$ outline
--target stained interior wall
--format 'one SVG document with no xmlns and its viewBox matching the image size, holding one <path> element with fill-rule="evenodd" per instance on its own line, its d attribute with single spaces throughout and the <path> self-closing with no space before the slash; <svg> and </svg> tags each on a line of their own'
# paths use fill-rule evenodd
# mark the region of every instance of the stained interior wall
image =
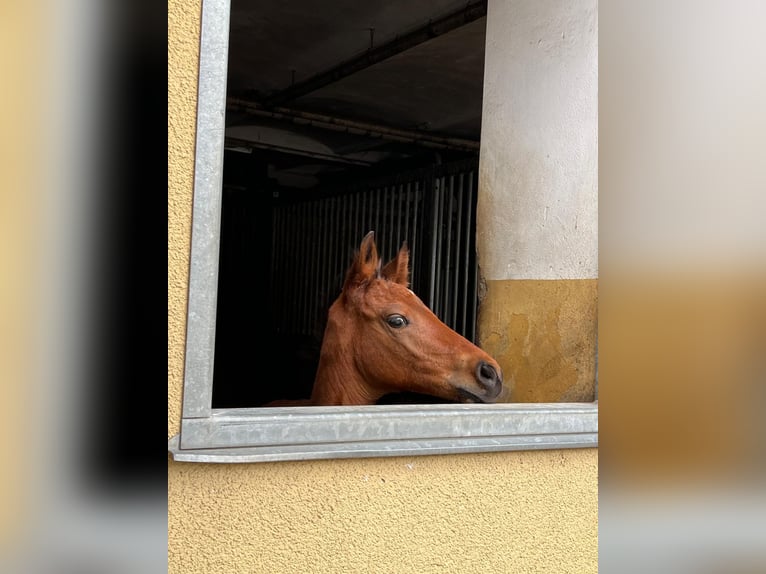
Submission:
<svg viewBox="0 0 766 574">
<path fill-rule="evenodd" d="M 595 399 L 598 281 L 598 1 L 563 2 L 558 0 L 524 1 L 490 0 L 488 8 L 477 227 L 479 265 L 485 288 L 479 314 L 479 343 L 499 361 L 506 379 L 504 400 L 514 402 L 556 402 L 591 401 Z"/>
</svg>

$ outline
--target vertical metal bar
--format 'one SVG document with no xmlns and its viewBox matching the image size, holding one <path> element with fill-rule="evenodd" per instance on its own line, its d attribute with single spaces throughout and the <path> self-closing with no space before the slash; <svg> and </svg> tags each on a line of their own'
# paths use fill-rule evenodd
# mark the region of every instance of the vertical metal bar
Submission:
<svg viewBox="0 0 766 574">
<path fill-rule="evenodd" d="M 440 178 L 440 186 L 438 220 L 437 260 L 436 273 L 436 301 L 437 315 L 444 320 L 443 294 L 444 276 L 444 247 L 445 240 L 444 235 L 444 221 L 446 200 L 447 186 L 446 177 L 442 175 Z"/>
<path fill-rule="evenodd" d="M 353 225 L 354 219 L 354 204 L 352 195 L 346 195 L 346 201 L 348 205 L 348 225 L 347 244 L 347 248 L 356 248 L 358 244 L 357 237 L 355 229 Z"/>
<path fill-rule="evenodd" d="M 403 190 L 403 185 L 401 182 L 397 187 L 397 208 L 396 212 L 397 222 L 396 236 L 395 249 L 395 253 L 399 250 L 402 244 L 401 231 L 401 221 L 403 209 L 402 208 L 402 201 L 404 193 Z"/>
<path fill-rule="evenodd" d="M 477 300 L 478 267 L 474 257 L 474 262 L 471 271 L 471 289 L 472 295 L 469 300 L 471 314 L 468 333 L 470 334 L 469 340 L 476 342 L 476 322 Z M 469 199 L 467 206 L 467 220 L 472 222 L 472 210 L 474 198 L 474 184 L 475 172 L 471 170 L 468 181 L 469 187 L 468 191 Z M 472 245 L 470 234 L 466 234 L 466 253 L 470 256 L 465 259 L 470 262 L 471 249 L 469 245 Z M 473 228 L 472 224 L 470 227 Z"/>
<path fill-rule="evenodd" d="M 362 232 L 366 235 L 369 230 L 370 232 L 370 221 L 372 218 L 372 209 L 370 205 L 370 202 L 372 198 L 372 189 L 368 188 L 364 190 L 364 196 L 362 197 L 364 205 L 364 209 L 363 211 L 364 215 L 363 219 L 364 223 Z"/>
<path fill-rule="evenodd" d="M 287 300 L 288 294 L 287 288 L 290 256 L 288 246 L 290 218 L 289 206 L 283 204 L 280 208 L 282 218 L 280 234 L 281 256 L 279 285 L 281 306 L 280 317 L 280 332 L 284 333 L 289 321 Z"/>
<path fill-rule="evenodd" d="M 357 236 L 356 230 L 354 226 L 354 218 L 355 214 L 354 203 L 354 199 L 353 195 L 347 195 L 346 200 L 348 204 L 348 234 L 347 245 L 355 247 L 358 245 Z"/>
<path fill-rule="evenodd" d="M 345 195 L 345 197 L 348 207 L 347 247 L 348 248 L 355 248 L 359 244 L 354 226 L 354 200 L 353 195 Z"/>
<path fill-rule="evenodd" d="M 329 198 L 331 218 L 330 219 L 330 236 L 328 250 L 329 248 L 329 258 L 328 262 L 329 272 L 328 289 L 329 299 L 334 296 L 337 286 L 335 282 L 336 274 L 337 245 L 337 223 L 338 219 L 337 210 L 337 201 L 336 197 Z"/>
<path fill-rule="evenodd" d="M 328 225 L 329 221 L 329 201 L 326 197 L 320 200 L 320 215 L 319 224 L 321 236 L 320 281 L 316 294 L 316 311 L 313 330 L 314 334 L 318 335 L 317 331 L 318 321 L 321 321 L 323 303 L 327 293 L 328 271 L 328 263 L 329 253 L 328 249 L 329 239 Z"/>
<path fill-rule="evenodd" d="M 303 295 L 304 304 L 300 327 L 300 334 L 305 336 L 310 315 L 310 311 L 313 271 L 314 260 L 313 253 L 313 245 L 312 202 L 303 202 L 305 218 L 305 228 L 304 239 L 306 247 L 306 256 L 303 261 L 303 266 L 305 274 L 305 289 Z"/>
<path fill-rule="evenodd" d="M 405 207 L 404 220 L 405 226 L 404 233 L 404 237 L 407 242 L 408 248 L 411 249 L 412 247 L 412 242 L 409 235 L 410 219 L 411 195 L 411 190 L 412 182 L 408 181 L 406 185 L 406 196 Z M 407 280 L 412 280 L 409 276 Z"/>
<path fill-rule="evenodd" d="M 314 335 L 314 328 L 318 314 L 319 300 L 321 291 L 322 271 L 322 251 L 323 247 L 322 234 L 323 227 L 322 223 L 321 212 L 322 203 L 320 199 L 313 202 L 313 212 L 312 233 L 314 237 L 314 266 L 313 279 L 311 291 L 311 303 L 309 319 L 307 330 L 310 335 Z"/>
<path fill-rule="evenodd" d="M 326 286 L 325 308 L 323 308 L 323 321 L 327 310 L 326 306 L 329 299 L 333 297 L 335 289 L 334 280 L 334 273 L 333 258 L 335 253 L 334 249 L 336 216 L 335 209 L 335 197 L 328 197 L 328 208 L 329 218 L 327 246 L 327 257 L 326 264 L 328 272 Z"/>
<path fill-rule="evenodd" d="M 366 231 L 373 231 L 377 233 L 376 225 L 377 209 L 376 211 L 377 191 L 375 188 L 370 188 L 368 197 L 369 211 L 368 225 Z"/>
<path fill-rule="evenodd" d="M 405 224 L 404 237 L 407 241 L 409 246 L 411 247 L 412 243 L 409 232 L 410 226 L 410 211 L 412 199 L 411 189 L 412 187 L 412 181 L 408 181 L 406 187 L 406 194 L 405 209 L 404 220 Z"/>
<path fill-rule="evenodd" d="M 362 218 L 360 202 L 361 199 L 359 191 L 354 194 L 354 237 L 362 237 Z"/>
<path fill-rule="evenodd" d="M 291 203 L 286 205 L 288 218 L 288 238 L 286 256 L 285 281 L 283 285 L 285 289 L 286 314 L 285 333 L 292 333 L 293 319 L 295 312 L 294 292 L 297 281 L 294 271 L 294 261 L 296 256 L 295 235 L 295 231 L 297 224 L 297 208 L 295 204 Z"/>
<path fill-rule="evenodd" d="M 270 297 L 271 305 L 271 329 L 276 330 L 279 324 L 279 311 L 281 306 L 279 299 L 281 293 L 277 287 L 277 279 L 281 262 L 279 238 L 280 212 L 276 206 L 272 206 L 271 212 L 272 228 L 272 234 L 271 243 L 272 247 L 271 254 Z"/>
<path fill-rule="evenodd" d="M 345 264 L 347 258 L 348 238 L 347 226 L 348 208 L 347 196 L 340 196 L 341 206 L 341 232 L 340 234 L 342 250 L 338 250 L 342 252 L 342 260 L 345 263 L 338 262 L 341 269 Z"/>
<path fill-rule="evenodd" d="M 332 230 L 330 243 L 331 247 L 330 251 L 331 255 L 331 293 L 334 295 L 340 287 L 338 283 L 339 268 L 340 252 L 339 234 L 340 204 L 337 197 L 332 197 L 331 200 L 332 211 L 333 215 L 331 229 Z"/>
<path fill-rule="evenodd" d="M 444 211 L 447 226 L 446 230 L 445 245 L 446 252 L 444 261 L 442 282 L 444 293 L 443 300 L 444 316 L 444 320 L 450 327 L 454 328 L 454 319 L 452 309 L 450 305 L 451 301 L 451 278 L 452 274 L 451 265 L 451 248 L 453 239 L 452 234 L 452 216 L 454 189 L 454 175 L 450 174 L 448 180 L 448 186 L 445 186 L 445 192 L 447 195 L 446 208 Z"/>
<path fill-rule="evenodd" d="M 293 272 L 292 274 L 295 278 L 293 302 L 294 308 L 293 319 L 291 327 L 291 334 L 297 333 L 300 322 L 301 302 L 302 304 L 301 296 L 303 289 L 303 279 L 301 266 L 303 245 L 302 238 L 303 234 L 302 209 L 302 204 L 296 204 L 295 208 L 296 218 L 296 226 L 295 243 L 296 247 L 295 254 L 293 258 Z"/>
<path fill-rule="evenodd" d="M 300 289 L 298 294 L 299 300 L 298 313 L 296 325 L 296 332 L 302 335 L 302 326 L 304 322 L 304 317 L 306 302 L 306 297 L 308 290 L 308 274 L 307 270 L 308 248 L 307 235 L 308 229 L 308 225 L 306 213 L 307 209 L 306 202 L 301 202 L 299 209 L 300 231 L 299 237 L 300 245 L 300 255 L 297 262 L 297 267 L 301 274 Z"/>
<path fill-rule="evenodd" d="M 437 244 L 438 246 L 439 208 L 439 199 L 441 183 L 440 178 L 434 178 L 432 188 L 432 195 L 433 193 L 432 208 L 431 239 L 431 259 L 429 281 L 429 306 L 438 316 L 436 280 L 438 265 L 437 259 L 438 255 Z"/>
<path fill-rule="evenodd" d="M 316 248 L 314 219 L 315 215 L 314 209 L 315 205 L 315 201 L 306 202 L 307 228 L 306 238 L 307 244 L 307 258 L 305 262 L 305 266 L 307 271 L 307 287 L 305 295 L 306 302 L 304 316 L 302 324 L 302 334 L 307 334 L 310 323 L 313 299 L 314 283 L 314 272 L 316 264 Z"/>
<path fill-rule="evenodd" d="M 420 181 L 415 180 L 413 213 L 412 238 L 411 252 L 413 255 L 413 259 L 410 266 L 411 270 L 411 276 L 410 278 L 413 288 L 416 284 L 416 279 L 419 278 L 419 266 L 417 265 L 420 255 L 418 249 L 419 223 L 418 219 L 420 199 L 421 192 L 420 187 Z"/>
<path fill-rule="evenodd" d="M 464 330 L 464 336 L 470 339 L 470 326 L 467 322 L 469 319 L 468 308 L 469 286 L 470 268 L 469 270 L 470 260 L 469 243 L 471 228 L 470 221 L 470 217 L 466 215 L 466 233 L 463 242 L 463 250 L 464 254 L 463 271 L 462 300 L 461 308 L 462 307 Z M 466 211 L 470 214 L 471 196 L 471 175 L 469 172 L 466 183 L 467 187 L 466 200 Z"/>
<path fill-rule="evenodd" d="M 459 303 L 460 287 L 460 279 L 461 275 L 460 262 L 467 259 L 467 254 L 462 249 L 463 213 L 464 184 L 465 175 L 462 171 L 458 177 L 458 184 L 456 208 L 455 258 L 454 265 L 454 285 L 453 302 L 455 329 L 463 335 L 465 331 L 465 326 L 464 307 Z"/>
<path fill-rule="evenodd" d="M 387 218 L 388 191 L 386 186 L 381 186 L 380 191 L 380 220 L 375 235 L 375 240 L 379 250 L 384 249 L 385 233 Z"/>
<path fill-rule="evenodd" d="M 280 332 L 284 333 L 289 323 L 289 315 L 287 303 L 289 295 L 288 288 L 288 277 L 290 254 L 288 246 L 290 219 L 289 205 L 283 204 L 280 208 L 282 215 L 282 225 L 280 242 L 282 246 L 281 263 L 281 268 L 279 284 L 279 288 L 281 292 L 280 299 L 282 303 L 280 325 Z"/>
<path fill-rule="evenodd" d="M 317 335 L 317 322 L 321 320 L 322 306 L 324 300 L 327 292 L 328 264 L 328 259 L 329 255 L 328 248 L 329 239 L 328 234 L 328 230 L 330 217 L 328 208 L 329 202 L 328 198 L 323 198 L 318 201 L 319 207 L 319 219 L 318 223 L 320 238 L 320 250 L 319 265 L 320 269 L 318 285 L 315 294 L 315 311 L 312 323 L 312 333 Z"/>
<path fill-rule="evenodd" d="M 305 274 L 303 300 L 303 311 L 301 319 L 300 332 L 304 336 L 307 332 L 307 326 L 309 322 L 312 286 L 314 259 L 313 245 L 312 206 L 312 202 L 304 202 L 304 207 L 305 233 L 304 231 L 305 257 L 302 264 Z"/>
<path fill-rule="evenodd" d="M 387 259 L 393 251 L 394 239 L 394 213 L 396 210 L 395 206 L 396 196 L 396 186 L 390 185 L 386 188 L 388 191 L 388 221 L 386 228 L 387 241 L 385 242 L 388 247 L 380 256 Z"/>
<path fill-rule="evenodd" d="M 373 208 L 373 203 L 372 203 L 374 191 L 372 188 L 368 188 L 365 192 L 365 213 L 366 213 L 364 234 L 372 230 Z"/>
</svg>

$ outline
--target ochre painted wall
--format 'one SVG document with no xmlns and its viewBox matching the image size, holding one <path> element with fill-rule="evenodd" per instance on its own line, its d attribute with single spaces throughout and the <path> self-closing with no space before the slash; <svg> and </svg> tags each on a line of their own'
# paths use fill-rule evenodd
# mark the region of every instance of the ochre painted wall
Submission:
<svg viewBox="0 0 766 574">
<path fill-rule="evenodd" d="M 597 326 L 597 279 L 528 280 L 512 279 L 487 281 L 487 289 L 480 308 L 481 346 L 499 362 L 503 369 L 504 379 L 504 394 L 500 400 L 504 402 L 589 402 L 594 400 Z"/>
<path fill-rule="evenodd" d="M 597 449 L 249 464 L 201 464 L 168 462 L 168 571 L 172 573 L 377 573 L 597 572 Z M 169 1 L 168 232 L 168 438 L 178 432 L 180 426 L 194 158 L 194 138 L 200 10 L 200 1 L 173 0 Z"/>
</svg>

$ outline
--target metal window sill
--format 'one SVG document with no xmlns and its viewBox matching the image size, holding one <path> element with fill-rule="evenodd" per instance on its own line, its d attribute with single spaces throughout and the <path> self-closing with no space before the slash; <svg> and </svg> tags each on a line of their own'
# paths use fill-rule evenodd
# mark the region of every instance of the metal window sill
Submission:
<svg viewBox="0 0 766 574">
<path fill-rule="evenodd" d="M 573 448 L 594 448 L 598 446 L 598 403 L 570 403 L 471 405 L 399 405 L 356 407 L 305 407 L 214 410 L 209 417 L 183 418 L 181 433 L 168 440 L 168 449 L 175 461 L 211 463 L 245 463 L 296 460 L 425 455 Z"/>
</svg>

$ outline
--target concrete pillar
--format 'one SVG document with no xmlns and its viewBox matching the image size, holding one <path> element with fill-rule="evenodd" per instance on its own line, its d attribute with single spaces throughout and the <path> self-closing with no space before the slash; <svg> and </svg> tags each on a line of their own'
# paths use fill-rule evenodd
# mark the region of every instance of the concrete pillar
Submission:
<svg viewBox="0 0 766 574">
<path fill-rule="evenodd" d="M 509 386 L 504 401 L 526 402 L 591 401 L 594 397 L 597 320 L 598 236 L 598 59 L 597 0 L 490 0 L 488 9 L 478 205 L 477 236 L 482 289 L 478 326 L 479 343 L 499 361 Z"/>
</svg>

